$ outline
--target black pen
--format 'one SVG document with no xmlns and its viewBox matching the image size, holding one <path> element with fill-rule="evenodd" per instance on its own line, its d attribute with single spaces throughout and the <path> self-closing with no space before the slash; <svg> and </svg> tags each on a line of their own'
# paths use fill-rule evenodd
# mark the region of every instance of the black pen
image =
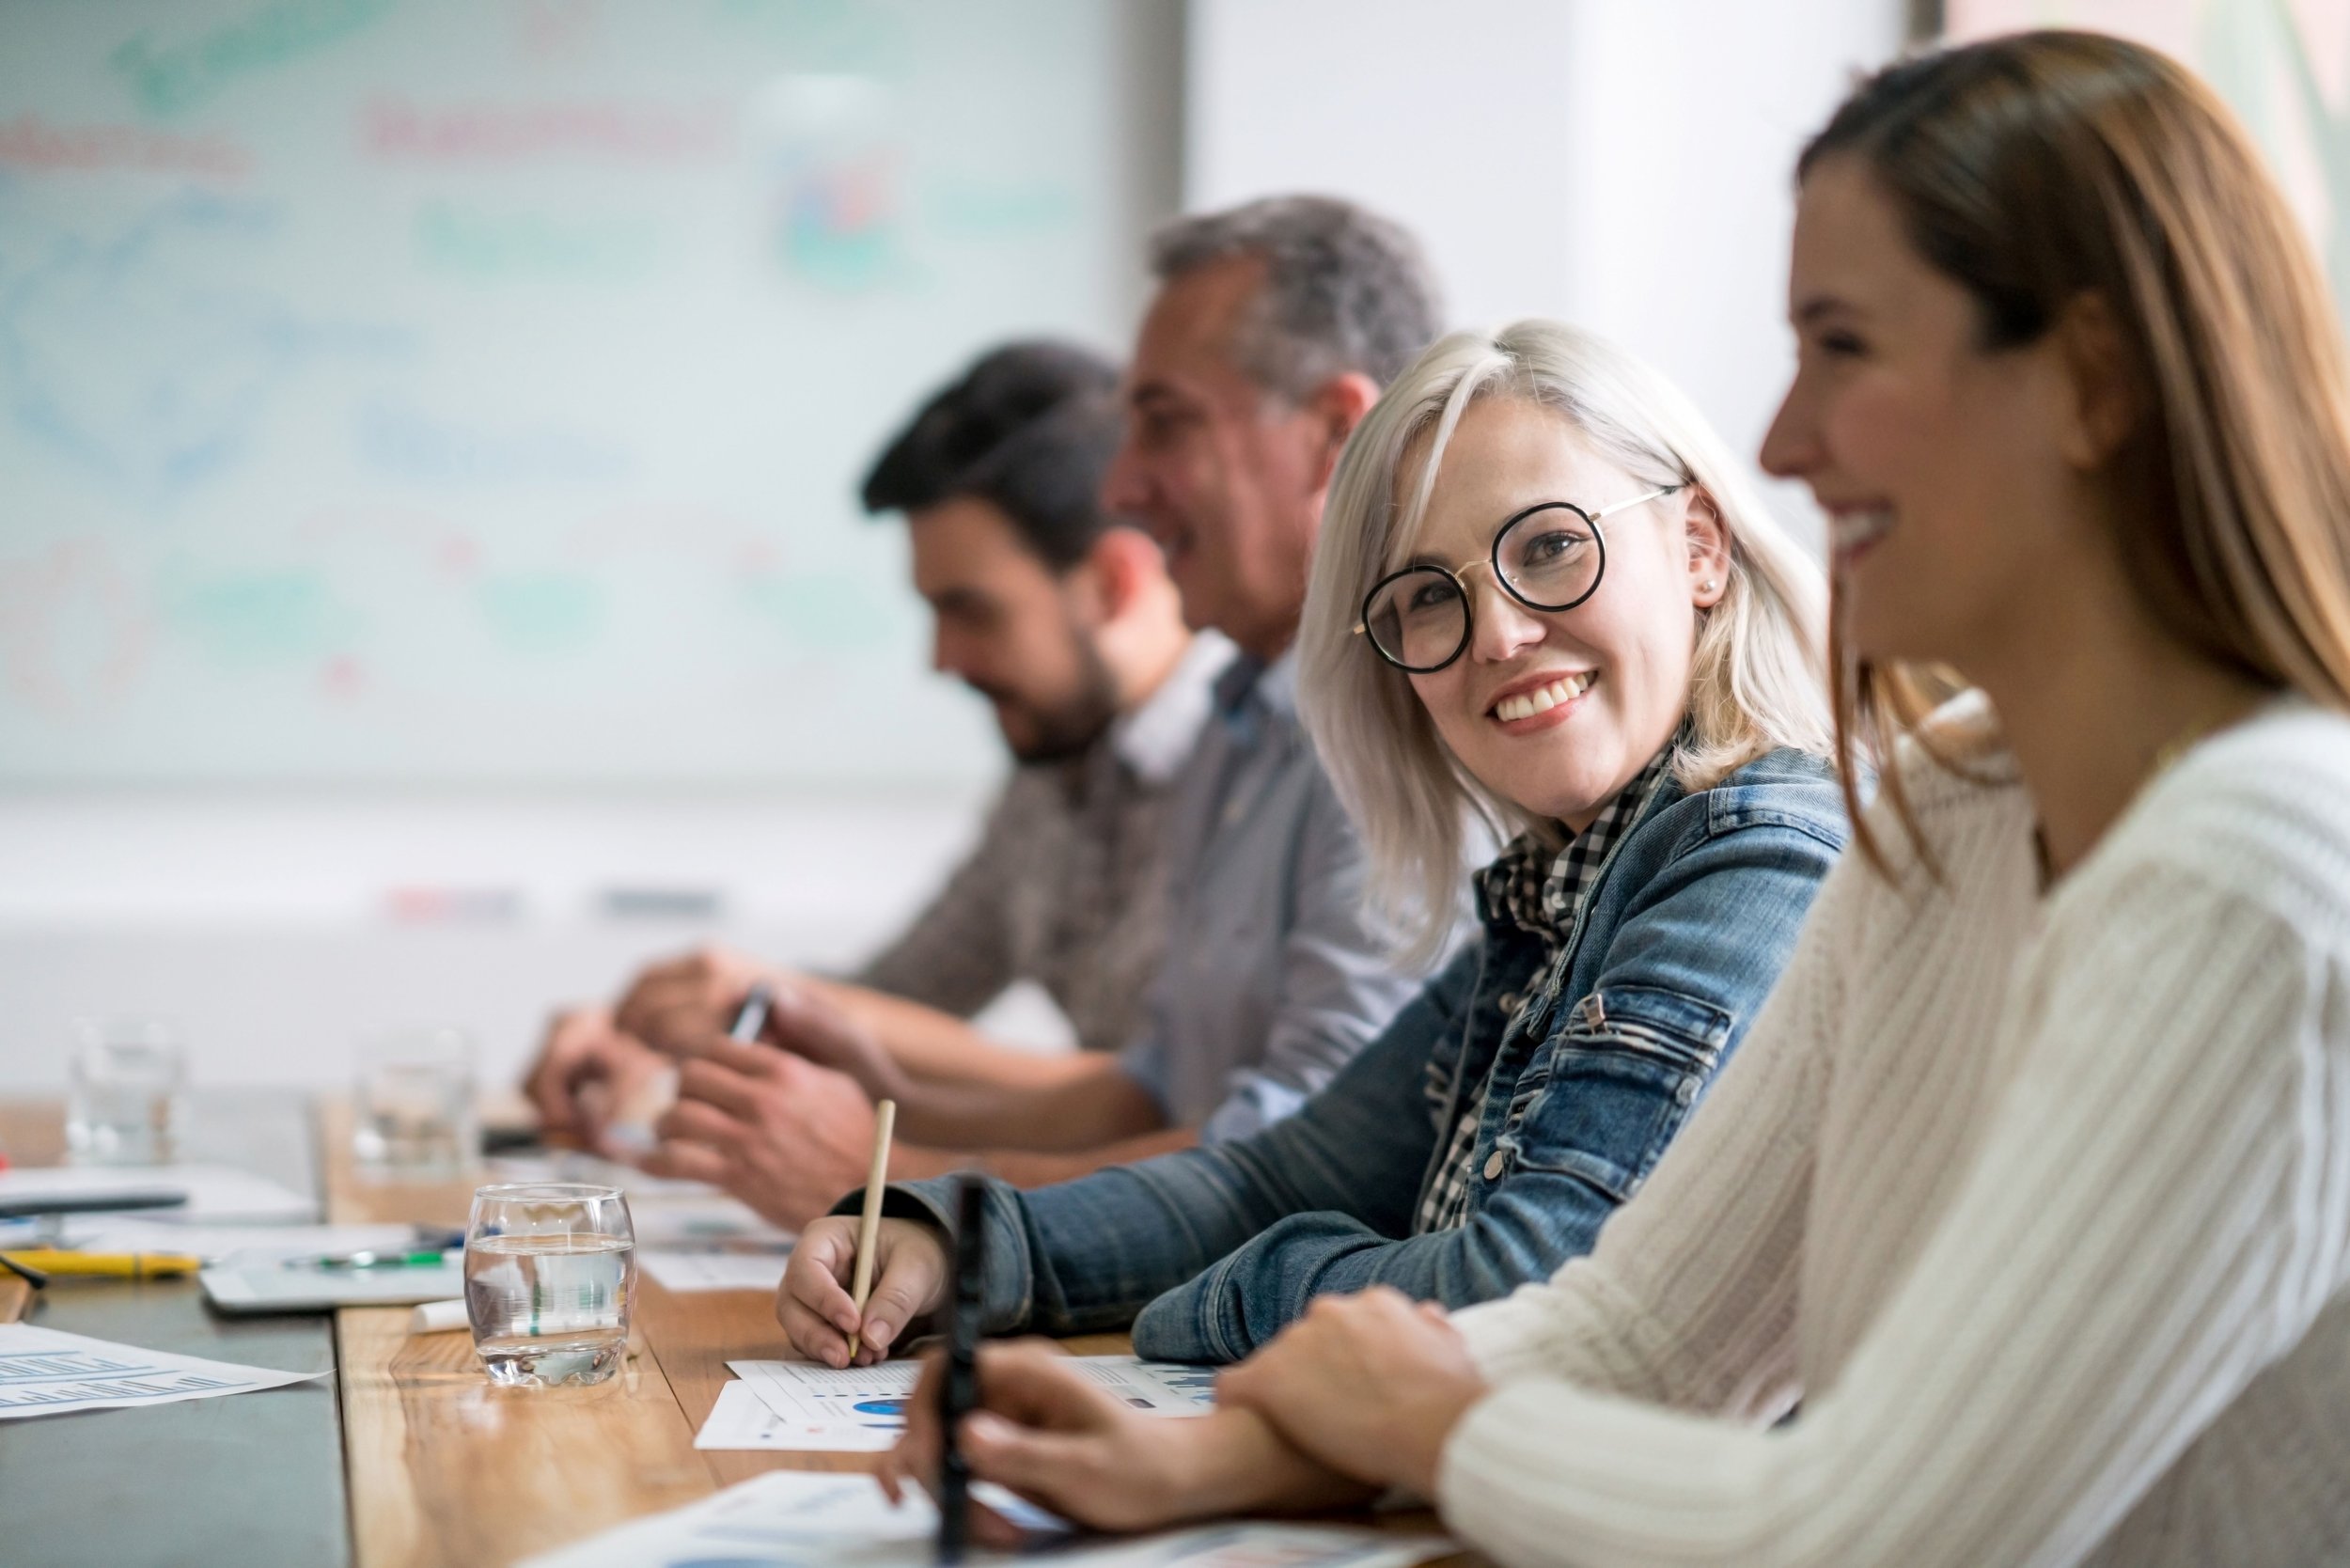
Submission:
<svg viewBox="0 0 2350 1568">
<path fill-rule="evenodd" d="M 937 1560 L 944 1565 L 962 1561 L 967 1543 L 968 1466 L 958 1446 L 959 1422 L 979 1404 L 976 1353 L 979 1338 L 984 1287 L 984 1239 L 985 1179 L 966 1172 L 959 1176 L 954 1282 L 947 1336 L 947 1358 L 940 1394 L 942 1450 L 938 1500 L 940 1514 Z"/>
<path fill-rule="evenodd" d="M 768 986 L 762 982 L 754 984 L 746 994 L 728 1029 L 728 1037 L 736 1043 L 750 1043 L 757 1042 L 762 1032 L 772 1009 L 773 997 Z"/>
</svg>

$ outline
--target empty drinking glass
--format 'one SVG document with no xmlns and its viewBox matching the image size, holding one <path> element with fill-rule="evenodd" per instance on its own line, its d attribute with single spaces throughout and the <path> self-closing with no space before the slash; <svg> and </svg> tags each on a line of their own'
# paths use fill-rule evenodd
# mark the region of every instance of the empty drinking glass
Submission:
<svg viewBox="0 0 2350 1568">
<path fill-rule="evenodd" d="M 69 1151 L 77 1163 L 113 1165 L 166 1164 L 178 1157 L 185 1131 L 185 1053 L 178 1029 L 167 1020 L 141 1017 L 80 1018 L 73 1021 L 66 1127 Z"/>
<path fill-rule="evenodd" d="M 459 1178 L 472 1171 L 478 1146 L 473 1039 L 462 1029 L 443 1025 L 397 1029 L 365 1042 L 361 1047 L 353 1100 L 353 1155 L 364 1174 L 410 1182 Z"/>
<path fill-rule="evenodd" d="M 475 1195 L 464 1254 L 467 1309 L 476 1349 L 493 1381 L 509 1387 L 601 1383 L 617 1372 L 625 1354 L 634 1274 L 633 1224 L 624 1198 L 618 1188 L 576 1184 L 521 1184 L 481 1187 Z"/>
</svg>

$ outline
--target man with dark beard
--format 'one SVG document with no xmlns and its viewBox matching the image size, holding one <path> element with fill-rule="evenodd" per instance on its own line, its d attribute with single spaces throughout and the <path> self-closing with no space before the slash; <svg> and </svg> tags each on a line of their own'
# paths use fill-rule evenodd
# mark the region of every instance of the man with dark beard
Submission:
<svg viewBox="0 0 2350 1568">
<path fill-rule="evenodd" d="M 906 517 L 915 585 L 934 614 L 933 665 L 987 698 L 1017 768 L 992 809 L 978 845 L 921 915 L 845 982 L 779 973 L 741 955 L 712 949 L 652 966 L 635 980 L 618 1010 L 588 1007 L 557 1015 L 526 1086 L 550 1128 L 595 1141 L 666 1073 L 663 1051 L 708 1026 L 707 997 L 766 980 L 786 1005 L 812 993 L 862 1021 L 910 1073 L 964 1081 L 1042 1083 L 1071 1064 L 992 1043 L 964 1022 L 1017 980 L 1033 980 L 1051 996 L 1087 1051 L 1116 1051 L 1132 1039 L 1165 945 L 1164 820 L 1172 782 L 1198 741 L 1230 646 L 1214 634 L 1191 635 L 1158 547 L 1139 531 L 1113 525 L 1099 502 L 1102 480 L 1121 431 L 1116 368 L 1082 350 L 1055 342 L 1020 342 L 991 352 L 928 402 L 874 463 L 862 491 L 868 511 Z M 819 1099 L 846 1081 L 771 1051 L 779 1071 L 808 1070 L 802 1094 Z"/>
</svg>

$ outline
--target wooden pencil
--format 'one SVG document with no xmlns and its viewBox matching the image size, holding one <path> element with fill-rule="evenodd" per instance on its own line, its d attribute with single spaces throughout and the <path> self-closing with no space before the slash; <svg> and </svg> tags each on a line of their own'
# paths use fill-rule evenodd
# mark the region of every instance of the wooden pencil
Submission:
<svg viewBox="0 0 2350 1568">
<path fill-rule="evenodd" d="M 879 1223 L 882 1213 L 896 1106 L 893 1100 L 884 1099 L 878 1103 L 871 1162 L 864 1196 L 853 1283 L 853 1298 L 860 1319 L 859 1340 L 862 1343 L 862 1319 L 871 1288 Z"/>
</svg>

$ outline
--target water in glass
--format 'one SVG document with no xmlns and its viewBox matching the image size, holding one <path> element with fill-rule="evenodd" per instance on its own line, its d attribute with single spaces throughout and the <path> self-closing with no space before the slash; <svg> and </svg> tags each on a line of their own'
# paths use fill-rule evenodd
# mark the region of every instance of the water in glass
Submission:
<svg viewBox="0 0 2350 1568">
<path fill-rule="evenodd" d="M 478 1354 L 494 1382 L 513 1386 L 600 1383 L 617 1372 L 624 1358 L 634 1275 L 633 1229 L 623 1197 L 615 1188 L 562 1184 L 483 1187 L 477 1193 L 464 1260 L 468 1313 Z"/>
<path fill-rule="evenodd" d="M 140 1018 L 84 1018 L 73 1024 L 74 1043 L 70 1061 L 66 1130 L 69 1152 L 77 1164 L 164 1165 L 177 1157 L 185 1128 L 185 1055 L 176 1027 L 164 1020 Z"/>
<path fill-rule="evenodd" d="M 473 1041 L 463 1030 L 441 1026 L 397 1030 L 362 1046 L 354 1093 L 353 1154 L 363 1173 L 373 1178 L 428 1182 L 460 1177 L 473 1169 L 478 1145 Z"/>
</svg>

